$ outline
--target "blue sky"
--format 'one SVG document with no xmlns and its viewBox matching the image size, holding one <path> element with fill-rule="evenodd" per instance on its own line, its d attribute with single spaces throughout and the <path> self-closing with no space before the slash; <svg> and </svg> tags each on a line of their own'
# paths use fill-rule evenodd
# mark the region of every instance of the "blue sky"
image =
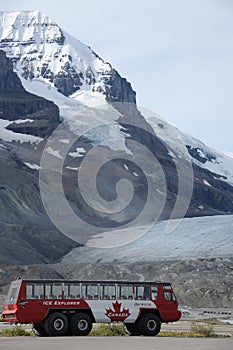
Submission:
<svg viewBox="0 0 233 350">
<path fill-rule="evenodd" d="M 11 11 L 16 10 L 38 9 L 50 16 L 65 30 L 89 46 L 118 70 L 120 74 L 128 79 L 137 93 L 138 103 L 159 113 L 179 129 L 196 137 L 215 148 L 233 152 L 233 0 L 119 0 L 115 1 L 107 0 L 67 0 L 63 2 L 52 0 L 9 1 L 1 0 L 1 10 Z"/>
</svg>

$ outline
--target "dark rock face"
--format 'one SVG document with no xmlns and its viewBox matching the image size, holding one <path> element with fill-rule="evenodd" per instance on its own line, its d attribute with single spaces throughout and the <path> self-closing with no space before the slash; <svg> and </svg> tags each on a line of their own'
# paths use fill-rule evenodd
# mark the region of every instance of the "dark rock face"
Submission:
<svg viewBox="0 0 233 350">
<path fill-rule="evenodd" d="M 203 150 L 199 148 L 192 148 L 192 147 L 188 145 L 186 146 L 190 155 L 194 158 L 200 162 L 204 164 L 208 161 L 216 160 L 216 158 L 213 154 L 207 153 L 209 154 L 204 154 Z"/>
<path fill-rule="evenodd" d="M 45 137 L 51 134 L 53 130 L 59 123 L 59 109 L 54 103 L 43 98 L 26 92 L 22 85 L 22 84 L 16 73 L 13 72 L 13 65 L 10 59 L 7 58 L 5 52 L 1 51 L 0 52 L 0 118 L 11 121 L 29 119 L 34 121 L 17 124 L 15 123 L 10 124 L 7 128 L 14 131 L 14 132 L 30 134 L 41 137 Z"/>
<path fill-rule="evenodd" d="M 25 92 L 21 82 L 19 78 L 18 79 L 14 76 L 16 75 L 13 71 L 13 65 L 11 61 L 6 56 L 5 52 L 1 50 L 0 51 L 0 68 L 1 66 L 0 73 L 0 88 L 1 98 L 3 94 L 4 95 L 16 93 L 18 93 L 17 94 Z"/>
<path fill-rule="evenodd" d="M 106 86 L 106 100 L 109 102 L 122 102 L 136 104 L 136 94 L 133 90 L 130 83 L 124 78 L 121 77 L 118 72 L 114 69 L 112 69 L 110 76 L 104 78 L 104 82 Z"/>
<path fill-rule="evenodd" d="M 68 96 L 75 92 L 75 91 L 79 90 L 83 83 L 82 84 L 83 77 L 82 73 L 77 73 L 74 68 L 70 66 L 69 62 L 66 62 L 64 66 L 62 67 L 63 71 L 59 72 L 58 74 L 54 76 L 54 80 L 53 78 L 54 85 L 58 90 L 60 92 L 66 96 Z M 52 72 L 51 75 L 52 77 Z"/>
<path fill-rule="evenodd" d="M 233 213 L 233 187 L 221 180 L 220 176 L 209 171 L 201 168 L 193 164 L 193 167 L 195 179 L 191 205 L 188 212 L 188 216 L 198 216 L 213 215 L 222 214 L 229 213 L 227 214 Z M 199 206 L 203 206 L 203 210 L 198 210 Z"/>
<path fill-rule="evenodd" d="M 24 120 L 26 121 L 19 124 L 13 121 L 6 129 L 11 130 L 17 133 L 28 134 L 36 136 L 43 138 L 48 137 L 58 125 L 60 121 L 59 118 L 59 111 L 56 105 L 53 103 L 44 99 L 43 98 L 41 102 L 37 95 L 34 101 L 26 101 L 25 106 L 24 113 L 26 109 L 27 110 L 33 111 L 36 107 L 37 104 L 40 108 L 36 111 L 23 116 L 21 113 L 20 117 L 13 120 L 19 119 L 29 119 L 34 121 L 30 121 Z M 11 104 L 15 107 L 15 114 L 20 112 L 22 107 L 23 107 L 17 99 L 17 102 Z"/>
</svg>

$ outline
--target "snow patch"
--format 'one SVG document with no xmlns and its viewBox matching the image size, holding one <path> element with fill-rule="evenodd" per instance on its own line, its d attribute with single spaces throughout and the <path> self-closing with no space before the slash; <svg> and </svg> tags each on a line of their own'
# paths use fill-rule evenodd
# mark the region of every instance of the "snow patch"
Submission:
<svg viewBox="0 0 233 350">
<path fill-rule="evenodd" d="M 66 169 L 73 170 L 74 171 L 78 171 L 79 169 L 79 167 L 73 167 L 67 166 Z"/>
<path fill-rule="evenodd" d="M 73 95 L 76 98 L 67 97 L 58 92 L 55 88 L 50 86 L 45 82 L 38 80 L 29 81 L 29 80 L 22 79 L 22 81 L 24 88 L 32 93 L 53 101 L 59 107 L 60 115 L 72 133 L 76 135 L 80 135 L 80 130 L 84 129 L 89 131 L 84 134 L 92 143 L 95 147 L 99 145 L 108 147 L 114 150 L 122 150 L 131 155 L 131 152 L 125 144 L 125 137 L 127 136 L 124 131 L 125 129 L 117 123 L 117 121 L 121 115 L 109 105 L 100 98 L 100 103 L 96 105 L 94 109 L 88 108 L 77 99 L 77 96 Z M 95 125 L 102 125 L 102 127 L 95 128 Z"/>
<path fill-rule="evenodd" d="M 37 144 L 43 141 L 43 139 L 39 137 L 31 135 L 19 133 L 16 133 L 10 130 L 6 129 L 7 127 L 8 126 L 14 122 L 19 124 L 26 121 L 21 120 L 21 119 L 13 121 L 5 120 L 0 119 L 0 139 L 1 139 L 8 142 L 12 142 L 14 141 L 22 143 L 35 143 Z"/>
<path fill-rule="evenodd" d="M 47 147 L 49 148 L 46 148 L 46 152 L 51 155 L 57 158 L 62 159 L 64 158 L 60 155 L 59 151 L 55 150 L 54 151 L 51 147 Z"/>
<path fill-rule="evenodd" d="M 24 162 L 25 165 L 31 169 L 35 170 L 39 170 L 42 169 L 40 166 L 34 163 Z"/>
<path fill-rule="evenodd" d="M 70 142 L 70 140 L 68 139 L 60 139 L 59 142 L 63 144 L 69 144 Z"/>
<path fill-rule="evenodd" d="M 18 120 L 12 121 L 11 123 L 20 124 L 27 123 L 25 122 L 30 122 L 31 123 L 35 121 L 32 119 L 20 119 Z"/>
<path fill-rule="evenodd" d="M 213 187 L 212 186 L 205 178 L 203 181 L 203 183 L 209 187 Z"/>
<path fill-rule="evenodd" d="M 69 152 L 69 155 L 74 158 L 79 157 L 84 157 L 84 156 L 86 152 L 87 151 L 83 148 L 76 148 L 76 151 L 74 152 Z"/>
<path fill-rule="evenodd" d="M 89 107 L 96 107 L 104 105 L 106 102 L 104 95 L 100 95 L 99 93 L 90 91 L 82 91 L 80 92 L 76 92 L 72 95 L 70 97 L 80 102 Z"/>
<path fill-rule="evenodd" d="M 156 190 L 159 194 L 164 195 L 164 191 L 163 193 L 162 191 L 158 189 Z"/>
</svg>

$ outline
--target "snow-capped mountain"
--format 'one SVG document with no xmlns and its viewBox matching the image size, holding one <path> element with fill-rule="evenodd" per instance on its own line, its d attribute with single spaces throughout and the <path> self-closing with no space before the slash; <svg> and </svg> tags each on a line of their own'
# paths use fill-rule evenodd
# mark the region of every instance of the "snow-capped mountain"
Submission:
<svg viewBox="0 0 233 350">
<path fill-rule="evenodd" d="M 79 102 L 89 106 L 101 105 L 106 101 L 136 103 L 135 94 L 128 82 L 120 77 L 114 69 L 87 46 L 71 36 L 58 26 L 52 19 L 38 11 L 25 11 L 21 12 L 0 12 L 0 49 L 3 49 L 12 60 L 14 68 L 27 90 L 44 97 L 55 101 L 60 108 L 60 113 L 62 117 L 66 116 L 67 108 L 62 108 L 65 104 L 74 109 L 79 109 Z M 147 111 L 144 115 L 159 137 L 174 149 L 178 147 L 177 136 L 181 138 L 195 164 L 221 176 L 222 180 L 233 183 L 233 170 L 232 161 L 222 153 L 211 149 L 193 137 L 182 134 L 177 130 L 175 134 L 172 126 L 158 116 L 152 116 L 146 117 Z M 67 100 L 61 96 L 59 92 L 66 96 L 71 96 Z M 182 151 L 182 156 L 186 157 L 186 153 Z"/>
<path fill-rule="evenodd" d="M 6 169 L 2 174 L 2 182 L 7 182 L 3 189 L 5 198 L 0 206 L 3 226 L 15 223 L 21 227 L 22 218 L 27 218 L 24 232 L 30 232 L 26 243 L 31 245 L 31 235 L 37 235 L 38 226 L 46 226 L 48 222 L 48 210 L 50 220 L 64 226 L 61 233 L 69 227 L 68 238 L 85 245 L 93 235 L 102 233 L 101 229 L 108 230 L 126 225 L 132 221 L 137 225 L 150 221 L 153 215 L 158 219 L 179 218 L 185 215 L 189 217 L 233 213 L 233 160 L 220 152 L 213 150 L 194 138 L 183 134 L 155 113 L 138 108 L 136 104 L 136 95 L 129 82 L 88 47 L 69 35 L 52 20 L 38 11 L 24 11 L 22 12 L 0 12 L 0 51 L 0 85 L 1 89 L 0 110 L 0 153 L 3 163 L 6 156 L 13 169 L 9 176 Z M 11 187 L 12 178 L 17 183 L 13 174 L 16 166 L 26 180 L 28 171 L 29 184 L 21 187 L 20 191 Z M 62 186 L 73 210 L 68 213 L 64 210 L 64 203 L 61 192 L 57 190 L 60 172 L 62 175 Z M 39 173 L 42 177 L 45 195 L 43 204 L 49 199 L 50 203 L 45 214 L 38 187 Z M 47 261 L 42 252 L 46 243 L 42 244 L 40 239 L 38 246 L 39 255 L 34 254 L 36 261 Z M 11 203 L 14 208 L 17 196 L 17 210 L 9 214 L 9 208 L 5 210 L 5 202 Z M 21 254 L 15 260 L 27 263 L 28 257 L 23 255 L 23 245 L 20 244 Z M 86 156 L 96 149 L 100 150 L 99 155 L 90 156 L 90 162 L 85 163 Z M 77 185 L 77 172 L 79 179 L 83 179 L 85 193 Z M 72 217 L 72 211 L 82 219 L 78 224 Z M 56 130 L 54 142 L 48 137 Z M 96 181 L 97 190 L 93 188 L 93 177 Z M 122 178 L 125 182 L 117 188 L 118 183 Z M 66 241 L 66 251 L 72 244 Z M 54 259 L 60 254 L 56 252 L 50 259 Z M 86 163 L 86 173 L 81 172 Z M 48 170 L 44 179 L 43 170 Z M 62 169 L 57 167 L 62 161 Z M 118 202 L 117 194 L 122 196 Z M 80 233 L 77 237 L 77 226 Z M 141 213 L 147 215 L 142 218 Z M 62 224 L 68 221 L 69 225 Z"/>
<path fill-rule="evenodd" d="M 85 102 L 85 98 L 86 92 L 94 96 L 96 92 L 105 95 L 108 100 L 123 101 L 123 97 L 128 100 L 124 102 L 135 102 L 135 93 L 131 91 L 130 86 L 125 80 L 121 80 L 122 85 L 118 96 L 113 94 L 114 82 L 120 79 L 118 73 L 112 68 L 110 64 L 105 62 L 88 47 L 72 37 L 63 30 L 52 20 L 47 16 L 38 11 L 24 11 L 22 12 L 0 12 L 0 48 L 6 51 L 8 57 L 12 58 L 15 70 L 17 70 L 19 76 L 27 80 L 41 80 L 53 86 L 60 92 L 66 96 L 76 93 L 75 97 L 80 100 Z"/>
<path fill-rule="evenodd" d="M 136 103 L 135 93 L 126 79 L 120 77 L 119 73 L 96 54 L 90 48 L 68 34 L 47 16 L 38 11 L 24 11 L 22 12 L 0 12 L 0 49 L 4 50 L 13 63 L 13 68 L 20 78 L 25 89 L 36 95 L 42 96 L 47 99 L 54 101 L 59 108 L 61 119 L 66 119 L 72 132 L 80 127 L 80 118 L 87 126 L 86 116 L 79 116 L 79 120 L 71 117 L 86 106 L 93 107 L 111 102 Z M 120 129 L 116 123 L 112 128 L 112 146 L 126 150 Z M 18 133 L 9 135 L 6 139 L 4 131 L 3 139 L 19 141 L 23 139 L 29 139 L 28 135 L 20 138 Z M 95 143 L 97 137 L 105 145 L 105 137 L 103 132 L 90 136 Z M 107 119 L 103 116 L 103 123 L 109 122 L 109 116 L 112 112 L 108 113 Z M 115 113 L 111 120 L 119 119 L 119 113 Z M 113 142 L 116 137 L 122 141 Z"/>
</svg>

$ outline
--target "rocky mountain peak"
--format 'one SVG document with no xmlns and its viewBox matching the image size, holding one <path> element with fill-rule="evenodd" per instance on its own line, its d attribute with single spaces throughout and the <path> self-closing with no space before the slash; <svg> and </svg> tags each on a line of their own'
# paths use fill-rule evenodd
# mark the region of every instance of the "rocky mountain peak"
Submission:
<svg viewBox="0 0 233 350">
<path fill-rule="evenodd" d="M 81 92 L 83 91 L 105 95 L 107 100 L 112 100 L 115 102 L 126 102 L 135 103 L 135 93 L 132 89 L 131 85 L 116 72 L 110 65 L 103 60 L 88 47 L 72 37 L 60 28 L 52 19 L 38 11 L 24 11 L 22 12 L 0 12 L 0 49 L 3 49 L 12 60 L 14 64 L 14 68 L 20 77 L 29 80 L 41 80 L 52 85 L 65 96 L 69 96 L 76 92 Z"/>
</svg>

